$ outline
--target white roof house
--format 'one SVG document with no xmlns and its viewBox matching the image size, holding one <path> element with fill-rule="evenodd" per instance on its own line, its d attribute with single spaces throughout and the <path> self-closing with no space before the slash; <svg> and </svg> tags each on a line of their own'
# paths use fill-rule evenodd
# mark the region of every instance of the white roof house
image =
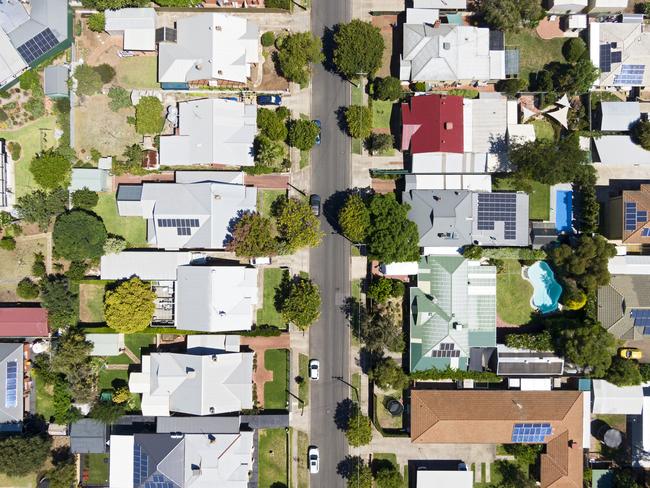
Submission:
<svg viewBox="0 0 650 488">
<path fill-rule="evenodd" d="M 473 471 L 450 471 L 418 470 L 416 480 L 416 488 L 428 488 L 432 487 L 439 488 L 473 488 Z"/>
<path fill-rule="evenodd" d="M 644 149 L 639 145 L 635 143 L 629 135 L 604 135 L 593 140 L 595 145 L 599 162 L 605 165 L 627 165 L 631 166 L 650 165 L 650 151 Z"/>
<path fill-rule="evenodd" d="M 154 8 L 125 8 L 117 10 L 105 10 L 105 31 L 112 35 L 123 35 L 123 48 L 126 50 L 143 51 L 156 51 L 156 14 Z"/>
<path fill-rule="evenodd" d="M 120 253 L 105 255 L 101 257 L 100 266 L 101 280 L 117 280 L 128 279 L 135 275 L 144 280 L 161 281 L 175 281 L 177 277 L 177 267 L 192 263 L 193 253 L 187 252 L 139 251 L 125 251 Z"/>
<path fill-rule="evenodd" d="M 141 406 L 143 416 L 170 416 L 172 412 L 194 415 L 209 415 L 232 412 L 253 408 L 252 391 L 253 353 L 223 353 L 201 354 L 153 353 L 147 356 L 142 356 L 142 371 L 138 373 L 131 373 L 129 377 L 129 388 L 131 392 L 142 394 Z"/>
<path fill-rule="evenodd" d="M 240 330 L 250 330 L 254 321 L 255 312 L 258 301 L 258 269 L 241 266 L 183 266 L 178 268 L 178 278 L 175 305 L 175 324 L 178 329 L 211 332 L 220 332 Z"/>
<path fill-rule="evenodd" d="M 589 0 L 589 6 L 588 11 L 590 14 L 603 13 L 618 13 L 623 11 L 627 8 L 628 4 L 628 0 Z"/>
<path fill-rule="evenodd" d="M 558 15 L 575 14 L 580 13 L 584 11 L 588 5 L 588 0 L 548 0 L 548 8 L 547 13 L 552 14 Z"/>
<path fill-rule="evenodd" d="M 413 0 L 413 4 L 414 8 L 438 9 L 443 10 L 465 10 L 467 7 L 467 0 Z"/>
<path fill-rule="evenodd" d="M 175 42 L 164 41 L 159 44 L 159 60 L 158 81 L 162 83 L 181 83 L 205 80 L 218 80 L 245 83 L 251 75 L 251 65 L 259 62 L 259 27 L 245 18 L 218 13 L 202 13 L 197 15 L 178 19 L 176 23 L 177 36 Z"/>
<path fill-rule="evenodd" d="M 254 166 L 253 153 L 253 144 L 257 131 L 257 105 L 217 98 L 193 100 L 179 103 L 179 126 L 177 134 L 160 137 L 160 164 L 167 165 L 222 164 L 236 166 Z"/>
<path fill-rule="evenodd" d="M 650 256 L 644 255 L 621 255 L 619 256 L 615 256 L 609 259 L 608 268 L 610 274 L 617 275 L 650 275 Z"/>
<path fill-rule="evenodd" d="M 643 407 L 643 389 L 641 385 L 620 387 L 612 384 L 604 380 L 593 380 L 593 393 L 592 414 L 614 414 L 637 415 L 641 414 Z"/>
<path fill-rule="evenodd" d="M 619 102 L 600 102 L 601 112 L 601 131 L 629 131 L 633 125 L 639 121 L 641 116 L 640 106 L 639 102 Z"/>
<path fill-rule="evenodd" d="M 404 81 L 449 81 L 472 80 L 496 80 L 505 78 L 505 52 L 502 42 L 493 44 L 500 45 L 500 49 L 491 49 L 492 39 L 501 36 L 502 41 L 503 33 L 493 32 L 486 28 L 445 24 L 435 27 L 425 23 L 407 24 L 403 25 L 403 51 L 400 63 L 400 79 Z"/>
</svg>

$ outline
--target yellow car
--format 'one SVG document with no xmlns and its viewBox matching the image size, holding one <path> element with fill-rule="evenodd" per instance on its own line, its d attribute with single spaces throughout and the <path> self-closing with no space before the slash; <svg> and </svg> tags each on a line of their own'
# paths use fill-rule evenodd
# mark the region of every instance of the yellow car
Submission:
<svg viewBox="0 0 650 488">
<path fill-rule="evenodd" d="M 633 359 L 638 360 L 642 359 L 643 355 L 642 351 L 638 349 L 634 348 L 623 348 L 619 350 L 619 354 L 621 358 L 628 359 Z"/>
</svg>

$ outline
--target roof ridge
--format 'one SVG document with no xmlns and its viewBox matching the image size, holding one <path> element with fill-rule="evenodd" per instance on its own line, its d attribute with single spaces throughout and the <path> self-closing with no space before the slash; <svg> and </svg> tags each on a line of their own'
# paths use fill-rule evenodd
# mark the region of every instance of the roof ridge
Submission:
<svg viewBox="0 0 650 488">
<path fill-rule="evenodd" d="M 426 403 L 421 400 L 423 399 L 418 398 L 418 408 L 426 408 L 429 414 L 428 418 L 433 420 L 427 427 L 420 432 L 418 436 L 411 439 L 411 443 L 415 442 L 429 431 L 439 422 L 439 418 L 429 407 Z"/>
</svg>

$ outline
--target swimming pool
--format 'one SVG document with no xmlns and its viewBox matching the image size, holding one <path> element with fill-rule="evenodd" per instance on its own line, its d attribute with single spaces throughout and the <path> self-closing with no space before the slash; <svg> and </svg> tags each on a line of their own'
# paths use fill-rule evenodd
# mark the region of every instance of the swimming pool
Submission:
<svg viewBox="0 0 650 488">
<path fill-rule="evenodd" d="M 558 232 L 572 232 L 572 190 L 558 190 L 556 193 L 556 203 L 555 207 L 556 211 L 555 224 L 556 222 L 556 228 Z"/>
<path fill-rule="evenodd" d="M 555 279 L 553 272 L 548 264 L 543 261 L 538 261 L 527 269 L 527 275 L 528 281 L 532 284 L 534 289 L 531 305 L 542 313 L 548 313 L 557 310 L 559 301 L 562 291 L 562 287 Z"/>
</svg>

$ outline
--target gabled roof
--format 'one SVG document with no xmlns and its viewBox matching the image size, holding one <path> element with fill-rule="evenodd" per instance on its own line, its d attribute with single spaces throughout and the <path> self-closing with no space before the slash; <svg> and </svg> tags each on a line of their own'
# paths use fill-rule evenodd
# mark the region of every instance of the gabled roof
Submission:
<svg viewBox="0 0 650 488">
<path fill-rule="evenodd" d="M 592 414 L 611 414 L 634 415 L 641 415 L 643 408 L 643 402 L 644 394 L 642 385 L 624 386 L 618 386 L 608 382 L 605 380 L 595 379 L 592 381 L 593 389 Z"/>
<path fill-rule="evenodd" d="M 0 310 L 0 337 L 11 338 L 45 337 L 49 336 L 49 330 L 47 321 L 48 314 L 46 309 L 39 308 L 17 307 L 2 307 Z"/>
<path fill-rule="evenodd" d="M 601 131 L 621 131 L 626 132 L 630 130 L 636 122 L 640 120 L 641 115 L 639 102 L 619 102 L 600 102 L 601 114 Z"/>
<path fill-rule="evenodd" d="M 644 338 L 644 326 L 635 326 L 635 321 L 632 315 L 632 310 L 650 310 L 650 282 L 646 276 L 638 275 L 612 275 L 609 284 L 598 288 L 598 320 L 605 329 L 617 338 L 629 340 Z"/>
<path fill-rule="evenodd" d="M 80 190 L 84 188 L 97 192 L 103 192 L 109 190 L 109 171 L 97 168 L 72 168 L 69 190 L 73 191 Z"/>
<path fill-rule="evenodd" d="M 622 203 L 619 216 L 622 234 L 622 244 L 639 244 L 650 243 L 650 235 L 650 231 L 644 229 L 650 229 L 650 185 L 646 184 L 641 184 L 638 190 L 623 190 L 621 197 Z M 646 152 L 650 155 L 650 151 Z"/>
<path fill-rule="evenodd" d="M 498 343 L 497 348 L 497 366 L 496 373 L 501 376 L 517 376 L 521 377 L 534 376 L 541 376 L 545 377 L 562 375 L 564 370 L 564 359 L 556 356 L 553 352 L 533 351 L 531 350 L 510 348 Z"/>
<path fill-rule="evenodd" d="M 0 432 L 20 430 L 19 424 L 23 419 L 23 344 L 7 343 L 0 343 Z"/>
<path fill-rule="evenodd" d="M 458 96 L 431 95 L 412 97 L 408 103 L 402 103 L 402 151 L 410 149 L 412 154 L 434 152 L 463 153 L 463 98 Z"/>
</svg>

